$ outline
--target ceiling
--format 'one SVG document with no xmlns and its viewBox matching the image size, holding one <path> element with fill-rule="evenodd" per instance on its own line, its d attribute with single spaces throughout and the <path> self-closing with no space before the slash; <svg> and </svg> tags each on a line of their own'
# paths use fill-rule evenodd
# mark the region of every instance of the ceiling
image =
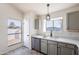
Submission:
<svg viewBox="0 0 79 59">
<path fill-rule="evenodd" d="M 36 14 L 40 15 L 44 15 L 47 14 L 47 6 L 46 5 L 48 4 L 44 3 L 13 3 L 12 5 L 14 6 L 24 13 L 33 12 Z M 65 9 L 76 5 L 76 3 L 51 3 L 49 7 L 49 12 L 51 12 L 49 13 L 54 12 Z"/>
</svg>

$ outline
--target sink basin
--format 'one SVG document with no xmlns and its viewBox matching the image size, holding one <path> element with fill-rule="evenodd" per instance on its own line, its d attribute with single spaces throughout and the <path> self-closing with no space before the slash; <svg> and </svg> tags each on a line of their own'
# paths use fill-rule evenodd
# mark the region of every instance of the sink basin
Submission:
<svg viewBox="0 0 79 59">
<path fill-rule="evenodd" d="M 59 39 L 59 37 L 54 37 L 56 36 L 52 37 L 48 36 L 38 35 L 33 35 L 33 37 L 42 38 L 43 39 L 54 40 Z"/>
<path fill-rule="evenodd" d="M 32 37 L 43 38 L 43 36 L 41 35 L 35 35 Z"/>
<path fill-rule="evenodd" d="M 46 39 L 50 39 L 48 40 L 52 39 L 56 39 L 53 37 L 43 37 Z"/>
</svg>

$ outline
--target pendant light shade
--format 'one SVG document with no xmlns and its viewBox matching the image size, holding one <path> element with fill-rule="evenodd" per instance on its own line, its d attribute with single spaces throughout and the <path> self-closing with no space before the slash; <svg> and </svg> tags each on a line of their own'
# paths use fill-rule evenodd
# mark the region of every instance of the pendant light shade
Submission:
<svg viewBox="0 0 79 59">
<path fill-rule="evenodd" d="M 46 20 L 50 20 L 49 9 L 50 4 L 47 4 L 47 11 Z"/>
<path fill-rule="evenodd" d="M 46 16 L 46 20 L 50 20 L 50 15 L 48 13 Z"/>
</svg>

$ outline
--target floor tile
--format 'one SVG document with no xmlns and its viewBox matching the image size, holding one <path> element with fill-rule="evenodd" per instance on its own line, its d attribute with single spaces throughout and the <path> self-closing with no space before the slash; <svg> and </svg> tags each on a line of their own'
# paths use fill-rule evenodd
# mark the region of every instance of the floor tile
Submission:
<svg viewBox="0 0 79 59">
<path fill-rule="evenodd" d="M 18 48 L 9 52 L 3 55 L 44 55 L 38 52 L 33 50 L 29 50 L 29 49 L 25 47 L 22 47 Z"/>
</svg>

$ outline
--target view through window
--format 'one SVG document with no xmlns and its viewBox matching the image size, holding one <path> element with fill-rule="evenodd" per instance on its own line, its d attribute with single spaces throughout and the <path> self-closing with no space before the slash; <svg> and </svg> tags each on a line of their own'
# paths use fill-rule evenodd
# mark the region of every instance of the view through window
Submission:
<svg viewBox="0 0 79 59">
<path fill-rule="evenodd" d="M 50 20 L 44 20 L 43 23 L 43 30 L 44 32 L 49 31 L 61 31 L 62 29 L 62 17 L 56 17 L 58 18 L 53 18 Z"/>
<path fill-rule="evenodd" d="M 21 42 L 21 21 L 12 19 L 8 19 L 8 46 L 11 45 Z"/>
</svg>

